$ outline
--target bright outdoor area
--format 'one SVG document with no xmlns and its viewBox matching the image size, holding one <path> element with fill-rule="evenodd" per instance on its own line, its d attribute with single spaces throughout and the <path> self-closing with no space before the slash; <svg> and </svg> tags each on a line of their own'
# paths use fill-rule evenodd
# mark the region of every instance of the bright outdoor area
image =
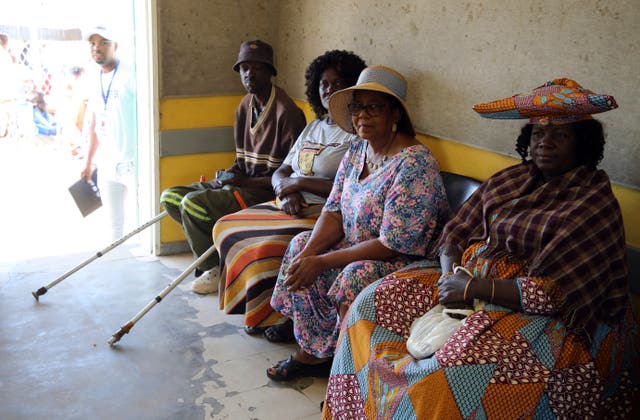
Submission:
<svg viewBox="0 0 640 420">
<path fill-rule="evenodd" d="M 82 31 L 97 24 L 106 24 L 115 20 L 117 12 L 124 13 L 118 20 L 119 24 L 133 22 L 131 0 L 121 0 L 108 3 L 82 0 L 46 1 L 22 0 L 18 2 L 1 0 L 0 36 L 2 43 L 0 50 L 0 187 L 3 199 L 0 221 L 0 263 L 86 251 L 95 251 L 108 245 L 111 240 L 105 229 L 105 210 L 101 208 L 84 218 L 74 203 L 68 188 L 80 178 L 87 142 L 83 129 L 86 123 L 87 85 L 91 74 L 100 70 L 91 59 L 88 44 Z M 124 45 L 119 53 L 121 59 L 132 57 L 133 45 Z M 131 34 L 133 28 L 125 28 Z"/>
</svg>

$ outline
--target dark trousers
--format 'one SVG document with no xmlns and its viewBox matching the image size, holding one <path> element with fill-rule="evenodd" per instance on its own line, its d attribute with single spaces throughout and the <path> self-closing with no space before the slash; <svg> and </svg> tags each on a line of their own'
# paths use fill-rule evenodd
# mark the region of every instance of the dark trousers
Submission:
<svg viewBox="0 0 640 420">
<path fill-rule="evenodd" d="M 230 186 L 225 186 L 221 188 L 214 188 L 209 182 L 201 182 L 185 186 L 178 186 L 169 188 L 162 193 L 161 203 L 172 218 L 182 225 L 186 238 L 193 253 L 196 258 L 203 254 L 213 245 L 212 232 L 215 222 L 222 216 L 241 210 L 240 204 L 232 192 L 237 191 L 246 205 L 251 206 L 265 201 L 263 197 L 257 197 L 243 189 Z M 196 268 L 200 271 L 207 271 L 219 264 L 219 257 L 216 251 Z"/>
</svg>

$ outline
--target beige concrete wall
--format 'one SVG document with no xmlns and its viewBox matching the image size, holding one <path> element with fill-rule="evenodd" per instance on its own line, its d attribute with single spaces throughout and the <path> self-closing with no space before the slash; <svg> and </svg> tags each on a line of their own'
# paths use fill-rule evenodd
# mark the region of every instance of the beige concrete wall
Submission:
<svg viewBox="0 0 640 420">
<path fill-rule="evenodd" d="M 243 41 L 260 38 L 275 46 L 277 39 L 277 8 L 273 8 L 274 0 L 158 0 L 158 45 L 160 72 L 160 97 L 240 94 L 244 92 L 237 73 L 233 72 L 232 67 L 237 57 L 239 46 Z"/>
<path fill-rule="evenodd" d="M 567 76 L 599 93 L 613 94 L 620 105 L 619 109 L 602 115 L 600 120 L 606 123 L 609 135 L 603 166 L 616 181 L 640 188 L 640 123 L 640 2 L 636 0 L 486 0 L 482 1 L 438 0 L 391 1 L 371 0 L 332 0 L 316 1 L 282 0 L 280 5 L 278 53 L 282 62 L 280 83 L 295 95 L 304 95 L 300 77 L 305 63 L 328 48 L 344 48 L 359 53 L 369 64 L 384 64 L 396 68 L 408 78 L 410 86 L 409 102 L 418 131 L 514 156 L 515 137 L 522 122 L 484 120 L 470 109 L 476 103 L 500 98 L 531 89 L 556 77 Z"/>
<path fill-rule="evenodd" d="M 515 157 L 514 144 L 521 121 L 497 121 L 481 119 L 470 108 L 476 103 L 497 99 L 528 90 L 556 77 L 570 77 L 598 93 L 614 94 L 621 108 L 601 115 L 609 135 L 603 166 L 616 182 L 640 189 L 640 127 L 636 119 L 640 112 L 640 3 L 636 0 L 338 0 L 245 0 L 239 1 L 201 0 L 179 1 L 159 0 L 162 96 L 242 93 L 237 75 L 229 70 L 241 41 L 255 36 L 271 41 L 276 51 L 276 62 L 280 73 L 276 81 L 294 97 L 304 98 L 304 69 L 313 58 L 327 50 L 335 48 L 353 50 L 369 63 L 390 65 L 403 73 L 409 81 L 409 102 L 418 131 Z"/>
</svg>

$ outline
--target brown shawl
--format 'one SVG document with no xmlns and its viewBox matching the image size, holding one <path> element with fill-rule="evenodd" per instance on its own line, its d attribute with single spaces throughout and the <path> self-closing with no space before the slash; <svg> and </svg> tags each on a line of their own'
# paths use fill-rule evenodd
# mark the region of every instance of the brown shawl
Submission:
<svg viewBox="0 0 640 420">
<path fill-rule="evenodd" d="M 628 286 L 624 231 L 620 207 L 613 194 L 607 174 L 603 171 L 580 167 L 535 187 L 543 176 L 531 162 L 513 166 L 500 171 L 485 182 L 463 206 L 455 217 L 446 225 L 438 245 L 441 253 L 454 248 L 462 250 L 472 243 L 490 238 L 486 256 L 510 255 L 529 262 L 529 275 L 550 278 L 546 291 L 556 303 L 563 321 L 569 330 L 590 340 L 599 321 L 616 319 L 622 314 L 628 301 Z M 496 220 L 489 219 L 498 213 Z"/>
</svg>

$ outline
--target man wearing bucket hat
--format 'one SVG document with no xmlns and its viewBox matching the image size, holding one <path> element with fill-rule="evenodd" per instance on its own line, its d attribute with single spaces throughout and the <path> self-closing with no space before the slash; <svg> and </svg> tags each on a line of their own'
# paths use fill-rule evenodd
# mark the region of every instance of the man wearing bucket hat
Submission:
<svg viewBox="0 0 640 420">
<path fill-rule="evenodd" d="M 91 57 L 99 65 L 99 70 L 91 74 L 94 78 L 90 86 L 91 91 L 87 107 L 89 118 L 88 131 L 89 143 L 84 166 L 80 176 L 87 180 L 91 179 L 93 171 L 99 170 L 98 183 L 110 223 L 112 240 L 122 237 L 125 225 L 132 226 L 135 222 L 137 203 L 137 172 L 136 94 L 135 81 L 131 68 L 117 57 L 118 44 L 116 35 L 107 26 L 101 25 L 92 28 L 86 32 L 85 39 L 89 42 Z"/>
<path fill-rule="evenodd" d="M 271 301 L 272 307 L 293 321 L 295 338 L 300 348 L 286 360 L 282 360 L 266 371 L 271 379 L 286 381 L 301 376 L 327 376 L 335 349 L 340 323 L 353 299 L 371 282 L 416 260 L 427 256 L 445 223 L 449 210 L 437 162 L 426 147 L 416 140 L 406 101 L 407 82 L 400 73 L 387 67 L 373 66 L 363 69 L 355 86 L 335 92 L 329 99 L 329 112 L 336 123 L 345 131 L 358 134 L 361 140 L 352 145 L 343 158 L 330 195 L 312 231 L 298 234 L 290 243 L 283 260 Z"/>
<path fill-rule="evenodd" d="M 272 83 L 271 78 L 278 74 L 273 62 L 273 51 L 270 45 L 260 40 L 242 42 L 233 70 L 239 73 L 247 94 L 242 100 L 235 113 L 234 134 L 236 149 L 236 159 L 233 165 L 224 171 L 219 171 L 213 181 L 195 183 L 189 186 L 178 186 L 167 189 L 162 193 L 161 202 L 171 217 L 182 225 L 185 235 L 193 253 L 197 258 L 213 246 L 212 232 L 215 222 L 222 216 L 275 198 L 271 183 L 271 176 L 282 163 L 289 150 L 306 124 L 304 113 L 282 89 Z M 217 291 L 219 279 L 219 255 L 215 252 L 196 269 L 196 279 L 192 284 L 192 291 L 205 295 Z"/>
<path fill-rule="evenodd" d="M 345 322 L 327 388 L 324 418 L 369 418 L 383 412 L 386 417 L 421 418 L 520 417 L 553 418 L 629 418 L 639 390 L 638 328 L 635 324 L 628 297 L 624 231 L 620 209 L 605 172 L 596 168 L 603 156 L 604 137 L 601 123 L 591 115 L 618 107 L 612 96 L 595 94 L 569 79 L 555 79 L 530 92 L 473 107 L 485 118 L 528 118 L 515 144 L 523 162 L 500 171 L 485 181 L 447 224 L 438 242 L 442 270 L 424 269 L 393 273 L 362 292 L 352 305 L 350 318 Z M 409 354 L 406 345 L 412 323 L 436 305 L 471 305 L 474 300 L 483 301 L 434 355 L 418 361 Z"/>
</svg>

